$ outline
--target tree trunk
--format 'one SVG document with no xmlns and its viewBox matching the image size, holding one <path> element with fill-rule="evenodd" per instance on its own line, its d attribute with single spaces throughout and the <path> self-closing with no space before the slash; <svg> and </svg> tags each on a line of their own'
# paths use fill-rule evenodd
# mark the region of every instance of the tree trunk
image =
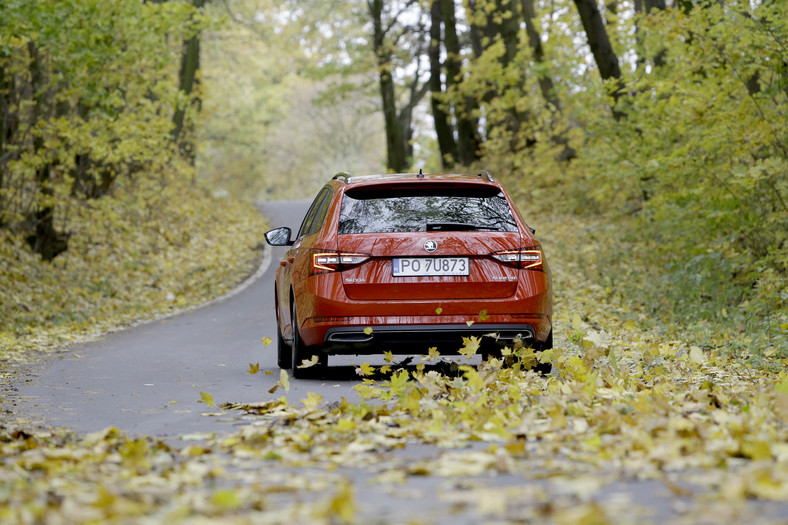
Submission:
<svg viewBox="0 0 788 525">
<path fill-rule="evenodd" d="M 455 115 L 457 126 L 457 152 L 459 162 L 464 166 L 469 166 L 480 159 L 479 151 L 481 143 L 481 139 L 478 132 L 478 124 L 471 116 L 478 107 L 473 97 L 461 97 L 461 100 L 454 101 Z M 460 58 L 461 52 L 456 26 L 455 0 L 441 0 L 444 23 L 445 42 L 447 55 L 446 72 L 447 78 L 446 82 L 448 91 L 454 86 L 458 86 L 462 83 Z"/>
<path fill-rule="evenodd" d="M 391 53 L 385 42 L 386 32 L 383 25 L 382 14 L 385 0 L 369 0 L 367 4 L 373 24 L 373 50 L 377 60 L 380 93 L 385 124 L 387 149 L 387 166 L 390 171 L 397 172 L 403 172 L 409 167 L 406 138 L 400 126 L 400 120 L 397 114 L 394 80 L 392 76 L 392 66 Z"/>
<path fill-rule="evenodd" d="M 201 103 L 200 99 L 194 94 L 198 83 L 198 72 L 200 68 L 200 33 L 199 31 L 183 42 L 179 78 L 179 89 L 194 108 L 199 111 Z M 194 164 L 196 155 L 193 137 L 189 136 L 184 132 L 186 107 L 177 106 L 173 116 L 173 126 L 172 137 L 178 144 L 182 154 Z M 199 10 L 204 7 L 206 0 L 192 0 L 192 5 Z"/>
<path fill-rule="evenodd" d="M 623 94 L 624 90 L 618 58 L 613 49 L 602 18 L 595 0 L 574 0 L 587 36 L 587 40 L 602 78 L 607 81 L 613 78 L 614 82 L 611 92 L 614 99 L 613 115 L 617 120 L 625 115 L 614 106 Z"/>
<path fill-rule="evenodd" d="M 11 96 L 10 81 L 6 79 L 5 70 L 2 64 L 0 64 L 0 190 L 4 189 L 4 183 L 5 167 L 8 161 L 6 157 L 6 144 L 10 135 L 10 125 L 11 105 L 10 100 Z M 5 204 L 2 191 L 0 191 L 0 210 L 5 210 Z M 3 216 L 0 212 L 0 227 L 3 223 Z"/>
<path fill-rule="evenodd" d="M 467 4 L 466 11 L 469 17 L 469 34 L 473 56 L 478 59 L 482 54 L 484 50 L 482 42 L 482 37 L 483 27 L 479 25 L 474 14 L 478 11 L 477 0 L 467 0 Z"/>
<path fill-rule="evenodd" d="M 474 20 L 470 25 L 480 24 L 482 36 L 481 43 L 485 50 L 500 40 L 503 45 L 503 52 L 498 59 L 500 64 L 504 71 L 514 62 L 519 46 L 519 24 L 520 20 L 518 6 L 516 0 L 476 0 L 469 15 Z M 521 123 L 526 120 L 525 116 L 519 114 L 516 107 L 508 107 L 487 121 L 487 136 L 495 135 L 496 129 L 503 129 L 505 134 L 512 140 L 512 150 L 520 149 L 517 143 Z M 490 83 L 486 92 L 481 95 L 481 99 L 484 104 L 489 104 L 497 97 L 501 97 L 510 89 L 520 89 L 525 84 L 524 75 L 520 74 L 517 85 L 509 85 L 502 83 L 497 85 Z M 505 73 L 504 78 L 511 78 Z"/>
<path fill-rule="evenodd" d="M 543 65 L 545 61 L 544 52 L 539 33 L 534 23 L 536 16 L 534 4 L 534 0 L 521 0 L 521 4 L 522 16 L 525 22 L 526 32 L 533 55 L 534 62 L 539 65 Z M 561 108 L 561 104 L 553 82 L 551 78 L 542 67 L 538 79 L 540 91 L 552 114 L 557 117 L 560 116 Z M 559 158 L 566 160 L 576 157 L 576 151 L 568 145 L 569 142 L 564 132 L 560 131 L 559 133 L 553 136 L 553 141 L 564 148 Z"/>
<path fill-rule="evenodd" d="M 35 179 L 39 195 L 38 200 L 44 203 L 36 202 L 34 211 L 30 213 L 28 217 L 32 224 L 33 233 L 27 237 L 27 241 L 35 253 L 39 253 L 44 260 L 49 261 L 67 249 L 67 242 L 68 236 L 56 230 L 54 226 L 54 213 L 55 209 L 51 184 L 51 171 L 57 163 L 54 159 L 43 164 L 37 168 Z M 44 65 L 37 47 L 34 42 L 29 42 L 31 90 L 33 94 L 33 101 L 32 114 L 33 122 L 38 122 L 47 117 L 46 104 L 50 94 L 45 85 L 45 76 Z M 37 134 L 33 138 L 33 145 L 35 154 L 42 154 L 45 149 L 44 138 Z"/>
<path fill-rule="evenodd" d="M 534 23 L 535 16 L 534 0 L 521 0 L 522 16 L 524 20 L 530 47 L 533 53 L 533 58 L 535 63 L 540 65 L 544 64 L 544 52 L 539 33 Z M 554 88 L 553 80 L 548 74 L 541 73 L 538 80 L 541 92 L 546 102 L 555 108 L 560 109 L 560 102 Z"/>
<path fill-rule="evenodd" d="M 516 0 L 496 0 L 496 11 L 501 17 L 500 23 L 495 23 L 496 28 L 499 32 L 503 41 L 506 52 L 503 58 L 503 66 L 507 67 L 515 61 L 519 46 L 520 13 Z"/>
<path fill-rule="evenodd" d="M 454 132 L 450 120 L 450 116 L 445 109 L 446 106 L 441 76 L 442 72 L 442 66 L 440 56 L 442 38 L 441 37 L 441 28 L 443 17 L 440 0 L 433 0 L 430 10 L 431 19 L 429 52 L 430 72 L 431 105 L 435 127 L 441 158 L 442 167 L 446 170 L 452 168 L 458 157 L 457 152 L 457 144 L 454 137 Z"/>
</svg>

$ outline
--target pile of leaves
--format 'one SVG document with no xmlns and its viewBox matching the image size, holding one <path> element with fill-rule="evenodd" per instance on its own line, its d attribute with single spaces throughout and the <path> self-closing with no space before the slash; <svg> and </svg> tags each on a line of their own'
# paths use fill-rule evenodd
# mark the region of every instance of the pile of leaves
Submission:
<svg viewBox="0 0 788 525">
<path fill-rule="evenodd" d="M 0 234 L 0 359 L 21 358 L 32 349 L 41 350 L 92 337 L 104 332 L 202 303 L 228 291 L 256 269 L 261 257 L 260 245 L 265 223 L 259 212 L 250 205 L 212 197 L 189 181 L 173 175 L 146 174 L 127 184 L 120 183 L 111 196 L 85 201 L 73 201 L 74 206 L 62 219 L 64 231 L 70 233 L 69 249 L 48 263 L 32 252 L 22 236 L 5 229 Z"/>
<path fill-rule="evenodd" d="M 433 355 L 408 366 L 392 363 L 382 372 L 366 363 L 358 367 L 357 398 L 328 405 L 315 393 L 298 400 L 286 398 L 291 381 L 282 370 L 276 396 L 262 394 L 259 404 L 224 402 L 207 414 L 243 420 L 248 424 L 233 434 L 180 436 L 179 441 L 125 435 L 112 428 L 86 437 L 60 431 L 5 428 L 0 436 L 0 520 L 19 523 L 55 522 L 288 523 L 420 523 L 447 520 L 559 523 L 640 523 L 652 521 L 736 523 L 770 523 L 788 514 L 788 378 L 784 358 L 763 357 L 769 366 L 759 367 L 686 337 L 677 327 L 657 329 L 600 285 L 577 277 L 589 259 L 571 255 L 583 231 L 574 217 L 558 216 L 544 221 L 556 288 L 556 348 L 537 356 L 525 347 L 511 348 L 515 361 L 510 367 L 495 359 L 476 365 L 475 340 L 468 339 L 457 367 L 432 367 Z M 672 497 L 663 513 L 611 493 L 617 482 L 647 486 L 653 499 L 659 486 Z M 544 377 L 530 370 L 537 360 L 552 363 L 553 373 Z M 203 393 L 202 402 L 214 405 L 211 393 Z"/>
</svg>

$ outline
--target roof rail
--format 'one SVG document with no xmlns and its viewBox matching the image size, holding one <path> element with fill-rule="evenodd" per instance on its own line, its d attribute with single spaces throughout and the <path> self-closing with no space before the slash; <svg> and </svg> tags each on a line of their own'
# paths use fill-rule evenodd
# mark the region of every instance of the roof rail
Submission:
<svg viewBox="0 0 788 525">
<path fill-rule="evenodd" d="M 487 181 L 494 182 L 495 180 L 488 171 L 484 170 L 480 170 L 477 176 L 481 178 L 485 178 Z"/>
<path fill-rule="evenodd" d="M 332 179 L 335 180 L 344 179 L 344 182 L 349 183 L 351 177 L 349 173 L 347 172 L 340 172 L 336 174 L 335 174 Z"/>
</svg>

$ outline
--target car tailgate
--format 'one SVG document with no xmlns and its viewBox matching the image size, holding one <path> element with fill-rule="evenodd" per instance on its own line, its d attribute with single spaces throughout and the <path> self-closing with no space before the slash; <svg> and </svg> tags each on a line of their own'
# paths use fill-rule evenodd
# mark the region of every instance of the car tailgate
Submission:
<svg viewBox="0 0 788 525">
<path fill-rule="evenodd" d="M 520 248 L 520 234 L 515 232 L 417 232 L 411 233 L 338 235 L 338 247 L 340 251 L 370 255 L 369 259 L 361 265 L 343 271 L 344 290 L 349 298 L 359 300 L 410 300 L 503 298 L 512 296 L 516 291 L 518 280 L 518 269 L 499 262 L 491 257 L 491 253 Z M 395 276 L 393 269 L 395 264 L 402 266 L 402 258 L 410 259 L 418 258 L 421 263 L 432 264 L 438 259 L 448 259 L 442 268 L 457 270 L 458 266 L 454 261 L 468 259 L 467 275 L 439 275 Z M 434 243 L 435 251 L 427 251 Z"/>
</svg>

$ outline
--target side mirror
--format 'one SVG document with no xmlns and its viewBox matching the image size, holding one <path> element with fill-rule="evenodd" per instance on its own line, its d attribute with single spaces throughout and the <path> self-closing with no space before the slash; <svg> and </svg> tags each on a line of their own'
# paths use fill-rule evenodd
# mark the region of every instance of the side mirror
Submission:
<svg viewBox="0 0 788 525">
<path fill-rule="evenodd" d="M 268 244 L 272 246 L 289 246 L 294 244 L 294 242 L 290 240 L 291 230 L 289 227 L 281 227 L 270 230 L 264 234 Z"/>
</svg>

